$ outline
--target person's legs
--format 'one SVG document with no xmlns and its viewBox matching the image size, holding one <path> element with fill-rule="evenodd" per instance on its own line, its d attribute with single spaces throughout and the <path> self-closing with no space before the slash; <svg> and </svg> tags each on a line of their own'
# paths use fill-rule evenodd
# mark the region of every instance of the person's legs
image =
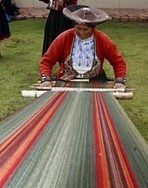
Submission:
<svg viewBox="0 0 148 188">
<path fill-rule="evenodd" d="M 59 26 L 60 32 L 60 33 L 74 27 L 73 23 L 70 19 L 66 18 L 63 14 L 61 14 L 60 27 Z"/>
<path fill-rule="evenodd" d="M 7 19 L 3 8 L 1 4 L 0 5 L 0 58 L 1 56 L 1 40 L 5 40 L 3 39 L 10 37 L 10 31 Z"/>
<path fill-rule="evenodd" d="M 5 12 L 9 15 L 13 15 L 13 12 L 11 6 L 11 0 L 4 0 L 4 2 Z"/>
<path fill-rule="evenodd" d="M 44 35 L 43 46 L 42 55 L 45 53 L 50 45 L 54 38 L 55 32 L 54 34 L 55 30 L 54 19 L 56 12 L 53 10 L 52 9 L 49 13 L 45 26 Z"/>
<path fill-rule="evenodd" d="M 0 40 L 4 40 L 2 39 L 7 38 L 10 36 L 10 32 L 8 22 L 4 11 L 2 6 L 0 4 Z"/>
<path fill-rule="evenodd" d="M 19 13 L 19 8 L 14 4 L 12 4 L 11 0 L 4 0 L 4 5 L 6 14 L 12 16 L 18 15 Z"/>
<path fill-rule="evenodd" d="M 52 42 L 61 32 L 61 19 L 63 15 L 61 11 L 51 9 L 46 22 L 45 26 L 44 37 L 43 45 L 42 56 L 45 53 Z"/>
</svg>

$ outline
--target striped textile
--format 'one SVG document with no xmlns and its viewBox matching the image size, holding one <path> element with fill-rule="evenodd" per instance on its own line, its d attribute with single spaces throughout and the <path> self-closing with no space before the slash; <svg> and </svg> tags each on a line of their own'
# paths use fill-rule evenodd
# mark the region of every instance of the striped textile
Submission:
<svg viewBox="0 0 148 188">
<path fill-rule="evenodd" d="M 0 123 L 0 187 L 21 188 L 19 187 L 32 188 L 36 187 L 53 188 L 107 188 L 111 187 L 116 188 L 134 188 L 139 187 L 144 188 L 148 187 L 148 146 L 129 119 L 124 111 L 111 93 L 89 92 L 53 92 L 49 91 L 15 114 Z M 95 85 L 92 87 L 99 87 Z M 81 83 L 80 85 L 85 85 Z"/>
</svg>

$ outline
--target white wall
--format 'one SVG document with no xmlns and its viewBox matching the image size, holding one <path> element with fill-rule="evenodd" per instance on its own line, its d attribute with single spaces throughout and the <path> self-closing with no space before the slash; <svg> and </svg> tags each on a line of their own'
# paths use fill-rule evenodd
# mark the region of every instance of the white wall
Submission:
<svg viewBox="0 0 148 188">
<path fill-rule="evenodd" d="M 141 9 L 141 8 L 143 9 L 148 8 L 148 0 L 79 0 L 79 4 L 86 4 L 94 6 L 94 5 L 98 7 L 99 8 L 136 8 Z"/>
<path fill-rule="evenodd" d="M 148 0 L 78 0 L 78 4 L 83 4 L 88 5 L 95 6 L 99 8 L 132 8 L 143 9 L 148 8 Z M 12 0 L 12 2 L 14 2 L 20 7 L 35 7 L 37 8 L 44 7 L 48 6 L 45 3 L 41 2 L 38 0 Z"/>
</svg>

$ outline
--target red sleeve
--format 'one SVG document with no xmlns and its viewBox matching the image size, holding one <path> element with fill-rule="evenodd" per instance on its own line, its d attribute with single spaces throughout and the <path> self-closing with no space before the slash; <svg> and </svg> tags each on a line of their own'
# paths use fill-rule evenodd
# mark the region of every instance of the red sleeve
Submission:
<svg viewBox="0 0 148 188">
<path fill-rule="evenodd" d="M 40 75 L 45 74 L 49 76 L 52 74 L 52 69 L 55 64 L 60 60 L 60 62 L 64 62 L 66 57 L 69 55 L 72 42 L 73 38 L 73 29 L 69 30 L 68 32 L 68 30 L 60 34 L 51 44 L 47 51 L 43 56 L 41 59 L 40 64 L 40 68 L 39 66 L 40 71 Z M 71 37 L 69 37 L 69 33 L 67 36 L 67 32 L 68 34 L 69 32 Z M 66 45 L 66 49 L 65 47 Z"/>
<path fill-rule="evenodd" d="M 126 77 L 126 63 L 120 52 L 114 42 L 105 34 L 103 36 L 103 52 L 104 56 L 109 62 L 113 67 L 114 72 L 115 76 L 115 78 L 124 77 Z"/>
<path fill-rule="evenodd" d="M 40 75 L 46 74 L 45 75 L 51 76 L 53 67 L 57 62 L 60 57 L 61 45 L 57 45 L 60 44 L 58 40 L 59 39 L 55 39 L 53 43 L 50 46 L 47 51 L 43 56 L 41 59 L 40 64 L 40 68 L 39 66 L 40 71 Z"/>
<path fill-rule="evenodd" d="M 113 66 L 115 77 L 116 78 L 122 77 L 126 77 L 126 63 L 123 58 L 121 54 L 114 43 L 111 42 L 108 49 L 108 53 L 111 55 L 108 56 L 107 54 L 107 58 L 112 66 Z"/>
</svg>

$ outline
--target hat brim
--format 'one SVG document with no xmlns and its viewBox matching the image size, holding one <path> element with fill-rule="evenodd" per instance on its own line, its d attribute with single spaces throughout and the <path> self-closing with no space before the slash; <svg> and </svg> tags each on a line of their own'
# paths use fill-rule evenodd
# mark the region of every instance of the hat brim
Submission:
<svg viewBox="0 0 148 188">
<path fill-rule="evenodd" d="M 107 13 L 101 10 L 96 8 L 83 5 L 71 5 L 69 6 L 68 6 L 63 9 L 63 13 L 64 15 L 75 23 L 78 24 L 97 25 L 102 23 L 108 20 L 108 16 Z"/>
</svg>

